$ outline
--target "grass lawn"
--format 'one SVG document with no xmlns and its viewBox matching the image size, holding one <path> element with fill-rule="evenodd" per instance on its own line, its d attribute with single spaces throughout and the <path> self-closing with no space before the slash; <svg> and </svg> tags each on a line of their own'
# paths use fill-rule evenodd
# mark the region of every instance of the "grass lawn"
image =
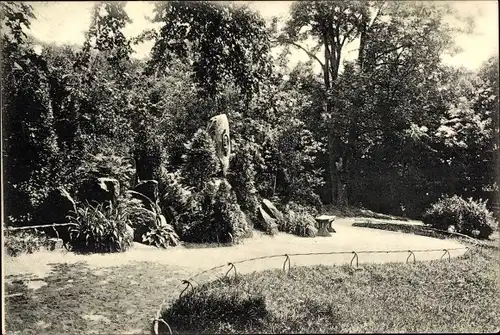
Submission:
<svg viewBox="0 0 500 335">
<path fill-rule="evenodd" d="M 390 332 L 495 332 L 500 330 L 498 279 L 499 275 L 498 248 L 473 249 L 472 253 L 450 261 L 435 261 L 412 264 L 374 264 L 355 269 L 347 266 L 333 267 L 321 266 L 292 268 L 288 275 L 277 269 L 240 276 L 235 279 L 217 280 L 198 287 L 195 291 L 177 300 L 163 313 L 163 317 L 175 332 L 194 333 L 234 332 L 239 333 L 332 333 L 340 332 L 359 333 Z M 165 326 L 160 326 L 161 332 L 166 332 Z"/>
</svg>

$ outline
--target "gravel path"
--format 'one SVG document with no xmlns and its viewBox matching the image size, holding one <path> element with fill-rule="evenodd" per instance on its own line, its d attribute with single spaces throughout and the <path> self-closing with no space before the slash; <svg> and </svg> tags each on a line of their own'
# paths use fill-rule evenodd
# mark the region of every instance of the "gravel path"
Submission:
<svg viewBox="0 0 500 335">
<path fill-rule="evenodd" d="M 359 263 L 370 262 L 376 263 L 393 262 L 405 262 L 409 254 L 407 250 L 440 249 L 434 252 L 415 252 L 416 260 L 421 261 L 442 258 L 443 250 L 464 247 L 459 242 L 396 232 L 351 226 L 357 218 L 343 218 L 334 222 L 336 232 L 330 237 L 305 238 L 283 233 L 273 237 L 259 234 L 237 246 L 213 248 L 188 248 L 180 247 L 164 250 L 136 243 L 130 251 L 118 254 L 105 254 L 79 255 L 64 251 L 52 252 L 45 251 L 16 257 L 4 257 L 4 275 L 32 274 L 39 278 L 44 277 L 51 271 L 53 264 L 85 262 L 91 269 L 106 268 L 125 265 L 137 262 L 150 262 L 181 267 L 191 274 L 217 266 L 250 258 L 280 254 L 313 253 L 338 251 L 350 253 L 339 255 L 290 256 L 291 266 L 325 264 L 323 265 L 349 263 L 353 256 L 350 252 L 354 251 L 401 250 L 401 253 L 383 253 L 359 254 Z M 285 257 L 279 257 L 236 264 L 238 273 L 242 273 L 282 267 Z M 450 250 L 451 258 L 464 254 L 465 250 Z M 228 267 L 218 271 L 225 273 Z"/>
</svg>

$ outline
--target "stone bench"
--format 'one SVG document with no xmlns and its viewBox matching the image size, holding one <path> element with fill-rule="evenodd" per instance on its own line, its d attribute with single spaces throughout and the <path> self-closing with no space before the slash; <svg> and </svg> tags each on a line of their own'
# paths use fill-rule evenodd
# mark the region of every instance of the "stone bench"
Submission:
<svg viewBox="0 0 500 335">
<path fill-rule="evenodd" d="M 47 241 L 47 243 L 46 248 L 51 251 L 53 251 L 57 249 L 62 249 L 64 245 L 63 242 L 63 240 L 58 238 L 49 238 Z"/>
<path fill-rule="evenodd" d="M 334 228 L 333 229 L 332 224 L 335 221 L 336 217 L 334 216 L 324 215 L 322 215 L 315 218 L 316 221 L 318 226 L 318 231 L 317 235 L 320 236 L 331 236 L 330 232 L 331 233 L 335 233 L 336 232 Z"/>
</svg>

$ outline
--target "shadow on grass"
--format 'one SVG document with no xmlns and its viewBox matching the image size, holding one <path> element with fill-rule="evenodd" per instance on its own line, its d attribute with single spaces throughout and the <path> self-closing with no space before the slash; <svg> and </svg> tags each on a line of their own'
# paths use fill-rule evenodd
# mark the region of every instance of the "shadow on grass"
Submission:
<svg viewBox="0 0 500 335">
<path fill-rule="evenodd" d="M 146 262 L 142 262 L 124 266 L 93 269 L 82 263 L 73 264 L 55 264 L 52 272 L 43 280 L 47 284 L 35 290 L 30 288 L 30 282 L 37 279 L 32 276 L 10 276 L 6 278 L 5 288 L 7 297 L 5 302 L 6 328 L 7 333 L 20 332 L 27 334 L 88 334 L 94 332 L 106 334 L 126 333 L 131 334 L 150 334 L 151 319 L 157 310 L 159 304 L 166 294 L 178 295 L 178 291 L 173 289 L 181 280 L 191 275 L 176 267 Z"/>
</svg>

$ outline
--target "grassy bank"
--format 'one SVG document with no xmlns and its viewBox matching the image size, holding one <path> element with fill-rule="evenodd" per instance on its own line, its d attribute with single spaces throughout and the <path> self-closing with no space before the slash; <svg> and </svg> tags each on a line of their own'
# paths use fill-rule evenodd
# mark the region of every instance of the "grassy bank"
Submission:
<svg viewBox="0 0 500 335">
<path fill-rule="evenodd" d="M 243 276 L 230 280 L 219 280 L 200 286 L 192 293 L 184 296 L 176 301 L 162 315 L 175 332 L 187 332 L 286 333 L 379 332 L 491 332 L 500 330 L 500 316 L 496 310 L 499 302 L 497 279 L 499 274 L 498 249 L 478 249 L 469 254 L 451 261 L 437 261 L 408 264 L 367 265 L 356 270 L 347 266 L 337 267 L 320 266 L 292 268 L 288 275 L 278 270 L 266 271 Z"/>
<path fill-rule="evenodd" d="M 322 214 L 329 215 L 334 215 L 340 218 L 343 217 L 358 217 L 378 219 L 387 220 L 393 220 L 408 221 L 408 218 L 397 216 L 390 215 L 374 212 L 370 210 L 351 206 L 345 207 L 338 207 L 330 205 L 324 205 L 321 210 Z"/>
<path fill-rule="evenodd" d="M 452 234 L 445 231 L 434 230 L 430 227 L 423 225 L 410 225 L 387 222 L 382 223 L 380 222 L 371 222 L 368 221 L 364 222 L 356 222 L 351 226 L 356 227 L 368 228 L 391 231 L 424 236 L 443 239 L 455 239 L 465 243 L 480 244 L 484 247 L 491 248 L 496 248 L 500 246 L 498 238 L 499 236 L 498 232 L 493 233 L 490 239 L 480 240 L 465 236 L 460 236 L 456 234 Z"/>
</svg>

